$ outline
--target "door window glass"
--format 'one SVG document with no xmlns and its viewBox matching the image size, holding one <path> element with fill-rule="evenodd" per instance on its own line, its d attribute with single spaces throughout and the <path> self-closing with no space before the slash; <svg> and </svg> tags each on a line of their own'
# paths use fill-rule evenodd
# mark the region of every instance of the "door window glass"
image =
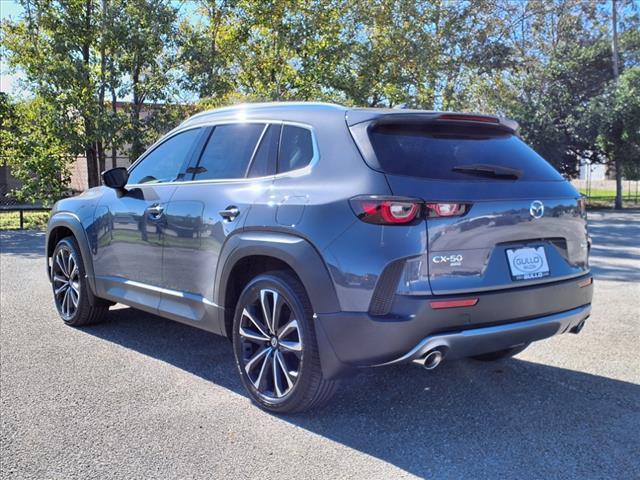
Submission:
<svg viewBox="0 0 640 480">
<path fill-rule="evenodd" d="M 280 125 L 270 125 L 264 135 L 253 159 L 248 176 L 252 178 L 267 176 L 275 174 L 275 160 L 277 155 L 278 145 L 280 134 Z"/>
<path fill-rule="evenodd" d="M 130 173 L 128 184 L 159 183 L 175 181 L 182 167 L 192 154 L 197 139 L 201 132 L 200 128 L 188 130 L 173 136 L 158 146 L 136 165 Z"/>
<path fill-rule="evenodd" d="M 244 178 L 257 143 L 265 127 L 265 124 L 229 124 L 215 127 L 209 139 L 196 169 L 194 180 Z"/>
</svg>

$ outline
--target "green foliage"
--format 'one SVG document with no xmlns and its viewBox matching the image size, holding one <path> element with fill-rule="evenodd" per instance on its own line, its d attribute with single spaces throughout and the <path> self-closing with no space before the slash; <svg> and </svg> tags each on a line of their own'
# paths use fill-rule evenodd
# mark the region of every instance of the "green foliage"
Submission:
<svg viewBox="0 0 640 480">
<path fill-rule="evenodd" d="M 68 164 L 73 158 L 71 141 L 65 135 L 67 122 L 61 122 L 59 113 L 54 110 L 49 103 L 38 97 L 28 102 L 12 103 L 6 94 L 0 94 L 0 110 L 2 121 L 0 129 L 0 154 L 10 168 L 13 176 L 22 182 L 21 189 L 11 194 L 19 200 L 28 203 L 40 201 L 48 205 L 66 193 L 69 180 Z"/>
<path fill-rule="evenodd" d="M 392 107 L 402 104 L 418 108 L 496 113 L 514 118 L 521 124 L 521 135 L 564 174 L 574 175 L 581 159 L 615 163 L 629 176 L 636 175 L 638 162 L 637 84 L 640 59 L 640 4 L 632 0 L 618 0 L 620 60 L 620 79 L 614 83 L 611 50 L 611 0 L 264 0 L 64 0 L 21 0 L 25 13 L 21 19 L 2 23 L 2 52 L 10 65 L 24 72 L 28 88 L 35 98 L 23 106 L 7 103 L 7 118 L 29 135 L 58 135 L 45 147 L 23 145 L 14 170 L 24 177 L 28 171 L 38 172 L 25 191 L 44 192 L 55 187 L 62 195 L 70 161 L 82 152 L 87 158 L 91 186 L 98 182 L 97 171 L 105 166 L 107 155 L 125 151 L 134 159 L 159 136 L 192 112 L 242 102 L 281 100 L 336 101 L 347 105 Z M 12 149 L 10 127 L 3 127 L 2 150 Z M 42 116 L 42 125 L 29 125 L 35 111 Z M 60 180 L 38 187 L 56 171 Z"/>
</svg>

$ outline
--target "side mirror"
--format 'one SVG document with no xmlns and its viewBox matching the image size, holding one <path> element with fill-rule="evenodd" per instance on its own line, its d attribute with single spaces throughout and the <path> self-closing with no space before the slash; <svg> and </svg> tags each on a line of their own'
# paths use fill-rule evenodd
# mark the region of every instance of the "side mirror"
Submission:
<svg viewBox="0 0 640 480">
<path fill-rule="evenodd" d="M 118 167 L 106 171 L 102 173 L 102 177 L 104 185 L 111 188 L 118 190 L 122 190 L 126 186 L 129 176 L 126 168 L 122 167 Z"/>
</svg>

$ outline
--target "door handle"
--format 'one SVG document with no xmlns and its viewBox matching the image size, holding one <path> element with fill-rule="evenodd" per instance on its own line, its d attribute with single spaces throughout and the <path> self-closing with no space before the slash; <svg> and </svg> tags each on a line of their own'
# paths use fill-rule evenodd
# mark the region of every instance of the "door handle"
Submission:
<svg viewBox="0 0 640 480">
<path fill-rule="evenodd" d="M 240 210 L 236 207 L 234 206 L 230 206 L 225 209 L 220 211 L 219 212 L 220 216 L 227 220 L 232 221 L 240 214 Z"/>
<path fill-rule="evenodd" d="M 164 211 L 164 207 L 158 204 L 150 206 L 146 210 L 146 211 L 152 219 L 157 219 L 162 215 Z"/>
</svg>

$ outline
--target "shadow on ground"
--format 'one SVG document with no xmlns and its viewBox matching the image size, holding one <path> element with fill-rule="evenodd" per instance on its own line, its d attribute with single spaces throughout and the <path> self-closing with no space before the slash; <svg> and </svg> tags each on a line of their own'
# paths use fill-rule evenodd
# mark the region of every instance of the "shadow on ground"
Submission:
<svg viewBox="0 0 640 480">
<path fill-rule="evenodd" d="M 465 476 L 492 477 L 507 467 L 510 478 L 537 477 L 546 472 L 556 477 L 573 476 L 589 477 L 599 465 L 616 465 L 613 457 L 620 456 L 620 462 L 631 461 L 619 445 L 638 445 L 631 423 L 638 423 L 640 386 L 593 375 L 514 359 L 507 361 L 487 364 L 469 360 L 447 363 L 435 371 L 427 372 L 418 367 L 403 366 L 372 370 L 344 382 L 336 398 L 324 410 L 282 418 L 293 424 L 390 463 L 415 475 L 460 478 Z M 87 333 L 168 363 L 246 397 L 236 372 L 230 342 L 226 339 L 129 308 L 112 310 L 109 322 L 83 329 Z"/>
<path fill-rule="evenodd" d="M 44 249 L 46 234 L 45 232 L 25 230 L 13 230 L 11 231 L 0 231 L 0 253 L 5 254 L 36 258 L 42 258 L 44 254 Z"/>
</svg>

